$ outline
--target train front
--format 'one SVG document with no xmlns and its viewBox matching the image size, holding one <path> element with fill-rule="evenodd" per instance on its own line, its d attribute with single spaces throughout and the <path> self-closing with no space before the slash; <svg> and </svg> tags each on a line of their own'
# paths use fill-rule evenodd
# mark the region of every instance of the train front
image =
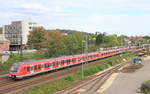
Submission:
<svg viewBox="0 0 150 94">
<path fill-rule="evenodd" d="M 19 68 L 20 64 L 18 63 L 14 63 L 16 64 L 13 64 L 8 75 L 9 75 L 9 77 L 13 79 L 17 79 L 18 77 L 16 76 L 19 76 Z"/>
</svg>

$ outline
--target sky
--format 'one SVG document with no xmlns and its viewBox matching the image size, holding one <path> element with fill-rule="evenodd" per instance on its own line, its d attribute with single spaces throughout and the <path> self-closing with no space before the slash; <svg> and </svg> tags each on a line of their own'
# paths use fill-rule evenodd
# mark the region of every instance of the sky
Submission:
<svg viewBox="0 0 150 94">
<path fill-rule="evenodd" d="M 11 21 L 18 20 L 32 19 L 33 21 L 39 23 L 37 24 L 43 26 L 47 29 L 69 29 L 82 31 L 91 33 L 100 32 L 105 32 L 109 34 L 126 35 L 130 35 L 128 36 L 135 35 L 142 36 L 146 35 L 150 35 L 150 0 L 0 0 L 0 26 L 2 26 L 6 24 L 10 24 Z"/>
</svg>

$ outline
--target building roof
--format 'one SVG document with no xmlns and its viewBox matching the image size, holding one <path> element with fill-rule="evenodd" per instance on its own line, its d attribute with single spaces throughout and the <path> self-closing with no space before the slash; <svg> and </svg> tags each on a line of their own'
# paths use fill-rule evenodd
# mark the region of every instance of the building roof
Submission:
<svg viewBox="0 0 150 94">
<path fill-rule="evenodd" d="M 140 40 L 144 40 L 144 38 L 140 36 L 130 36 L 129 39 Z"/>
<path fill-rule="evenodd" d="M 10 41 L 6 39 L 3 34 L 0 34 L 0 41 Z"/>
</svg>

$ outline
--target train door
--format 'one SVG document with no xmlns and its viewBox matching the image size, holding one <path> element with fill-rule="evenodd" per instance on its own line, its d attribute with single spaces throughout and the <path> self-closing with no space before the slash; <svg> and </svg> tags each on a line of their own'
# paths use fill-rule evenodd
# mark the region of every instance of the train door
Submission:
<svg viewBox="0 0 150 94">
<path fill-rule="evenodd" d="M 41 71 L 44 71 L 44 64 L 41 64 Z"/>
<path fill-rule="evenodd" d="M 67 59 L 63 60 L 64 64 L 64 66 L 67 66 L 67 60 L 65 60 Z"/>
<path fill-rule="evenodd" d="M 34 65 L 30 65 L 30 73 L 33 74 L 34 72 Z"/>
</svg>

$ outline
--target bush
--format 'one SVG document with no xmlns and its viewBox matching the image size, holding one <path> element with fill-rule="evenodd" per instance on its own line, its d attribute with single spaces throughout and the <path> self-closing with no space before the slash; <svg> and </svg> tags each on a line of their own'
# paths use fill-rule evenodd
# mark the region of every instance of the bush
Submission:
<svg viewBox="0 0 150 94">
<path fill-rule="evenodd" d="M 150 80 L 145 82 L 141 85 L 141 92 L 146 93 L 150 93 Z"/>
<path fill-rule="evenodd" d="M 73 82 L 71 81 L 74 81 L 74 79 L 73 75 L 68 75 L 65 79 L 65 80 Z"/>
</svg>

